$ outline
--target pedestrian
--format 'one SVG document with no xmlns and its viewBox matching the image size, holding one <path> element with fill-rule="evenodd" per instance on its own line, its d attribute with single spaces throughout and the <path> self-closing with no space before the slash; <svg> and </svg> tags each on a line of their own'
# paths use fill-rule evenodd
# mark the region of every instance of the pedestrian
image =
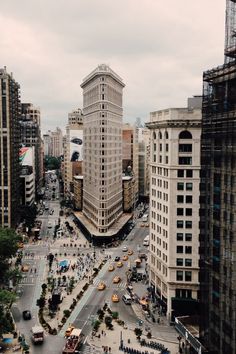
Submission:
<svg viewBox="0 0 236 354">
<path fill-rule="evenodd" d="M 101 332 L 102 336 L 104 332 L 103 333 L 103 329 Z"/>
</svg>

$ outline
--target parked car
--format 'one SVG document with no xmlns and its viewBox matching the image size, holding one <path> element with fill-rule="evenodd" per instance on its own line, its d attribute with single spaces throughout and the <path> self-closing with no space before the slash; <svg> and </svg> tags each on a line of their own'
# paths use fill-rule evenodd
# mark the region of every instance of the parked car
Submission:
<svg viewBox="0 0 236 354">
<path fill-rule="evenodd" d="M 26 320 L 30 320 L 32 318 L 31 313 L 29 310 L 26 310 L 22 312 L 23 319 Z"/>
<path fill-rule="evenodd" d="M 120 259 L 120 257 L 118 256 L 117 257 L 116 255 L 115 260 L 117 263 Z"/>
<path fill-rule="evenodd" d="M 123 246 L 122 250 L 123 252 L 127 252 L 128 250 L 127 246 Z"/>
</svg>

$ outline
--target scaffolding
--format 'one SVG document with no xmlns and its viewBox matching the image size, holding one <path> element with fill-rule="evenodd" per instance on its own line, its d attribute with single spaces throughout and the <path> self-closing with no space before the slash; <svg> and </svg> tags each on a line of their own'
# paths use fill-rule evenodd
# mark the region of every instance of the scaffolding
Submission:
<svg viewBox="0 0 236 354">
<path fill-rule="evenodd" d="M 226 15 L 225 36 L 225 62 L 228 62 L 232 60 L 232 58 L 236 58 L 236 0 L 226 0 Z"/>
<path fill-rule="evenodd" d="M 236 354 L 236 222 L 236 98 L 236 0 L 226 0 L 226 18 L 225 41 L 225 63 L 203 73 L 202 135 L 201 159 L 202 163 L 201 194 L 201 212 L 200 225 L 201 269 L 200 273 L 201 281 L 201 292 L 202 314 L 201 335 L 205 344 L 220 354 Z"/>
</svg>

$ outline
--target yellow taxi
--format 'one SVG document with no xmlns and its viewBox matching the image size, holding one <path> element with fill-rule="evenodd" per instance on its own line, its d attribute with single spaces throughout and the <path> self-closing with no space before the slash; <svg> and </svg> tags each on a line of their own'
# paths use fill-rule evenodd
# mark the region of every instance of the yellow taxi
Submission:
<svg viewBox="0 0 236 354">
<path fill-rule="evenodd" d="M 108 271 L 114 271 L 115 267 L 111 264 L 112 265 L 109 265 Z"/>
<path fill-rule="evenodd" d="M 29 270 L 29 265 L 27 264 L 23 264 L 21 267 L 21 271 L 24 272 L 28 272 Z"/>
<path fill-rule="evenodd" d="M 129 256 L 133 254 L 133 251 L 132 250 L 128 250 L 128 254 Z"/>
<path fill-rule="evenodd" d="M 113 294 L 111 300 L 112 298 L 112 302 L 119 302 L 119 298 L 117 294 Z"/>
<path fill-rule="evenodd" d="M 106 287 L 105 283 L 101 282 L 101 284 L 100 282 L 97 288 L 99 290 L 104 290 Z"/>
<path fill-rule="evenodd" d="M 127 261 L 128 260 L 128 256 L 126 255 L 123 256 L 123 261 Z"/>
<path fill-rule="evenodd" d="M 73 325 L 69 325 L 69 326 L 65 332 L 65 337 L 69 337 L 71 334 L 71 333 L 75 327 Z"/>
<path fill-rule="evenodd" d="M 122 279 L 118 276 L 115 276 L 113 280 L 113 283 L 116 284 L 120 282 L 121 280 Z"/>
<path fill-rule="evenodd" d="M 117 267 L 120 268 L 124 265 L 123 264 L 120 260 L 118 263 L 117 261 Z"/>
</svg>

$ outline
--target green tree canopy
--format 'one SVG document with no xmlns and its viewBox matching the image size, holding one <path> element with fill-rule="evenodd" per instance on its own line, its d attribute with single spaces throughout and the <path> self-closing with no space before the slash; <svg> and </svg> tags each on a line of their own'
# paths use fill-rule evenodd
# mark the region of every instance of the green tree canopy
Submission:
<svg viewBox="0 0 236 354">
<path fill-rule="evenodd" d="M 14 302 L 16 298 L 15 294 L 9 291 L 5 290 L 0 290 L 0 304 L 3 306 L 10 308 L 13 302 Z"/>
<path fill-rule="evenodd" d="M 60 157 L 46 156 L 44 160 L 44 165 L 46 170 L 58 170 L 60 167 L 61 163 L 61 159 Z"/>
<path fill-rule="evenodd" d="M 14 257 L 18 248 L 17 243 L 21 240 L 21 236 L 16 234 L 16 232 L 12 229 L 4 228 L 0 228 L 0 263 L 3 261 L 10 259 L 13 255 Z"/>
<path fill-rule="evenodd" d="M 17 244 L 21 239 L 21 237 L 15 233 L 15 231 L 11 229 L 6 229 L 0 228 L 0 280 L 1 282 L 4 278 L 9 268 L 9 259 L 11 259 L 16 253 L 18 248 Z"/>
</svg>

